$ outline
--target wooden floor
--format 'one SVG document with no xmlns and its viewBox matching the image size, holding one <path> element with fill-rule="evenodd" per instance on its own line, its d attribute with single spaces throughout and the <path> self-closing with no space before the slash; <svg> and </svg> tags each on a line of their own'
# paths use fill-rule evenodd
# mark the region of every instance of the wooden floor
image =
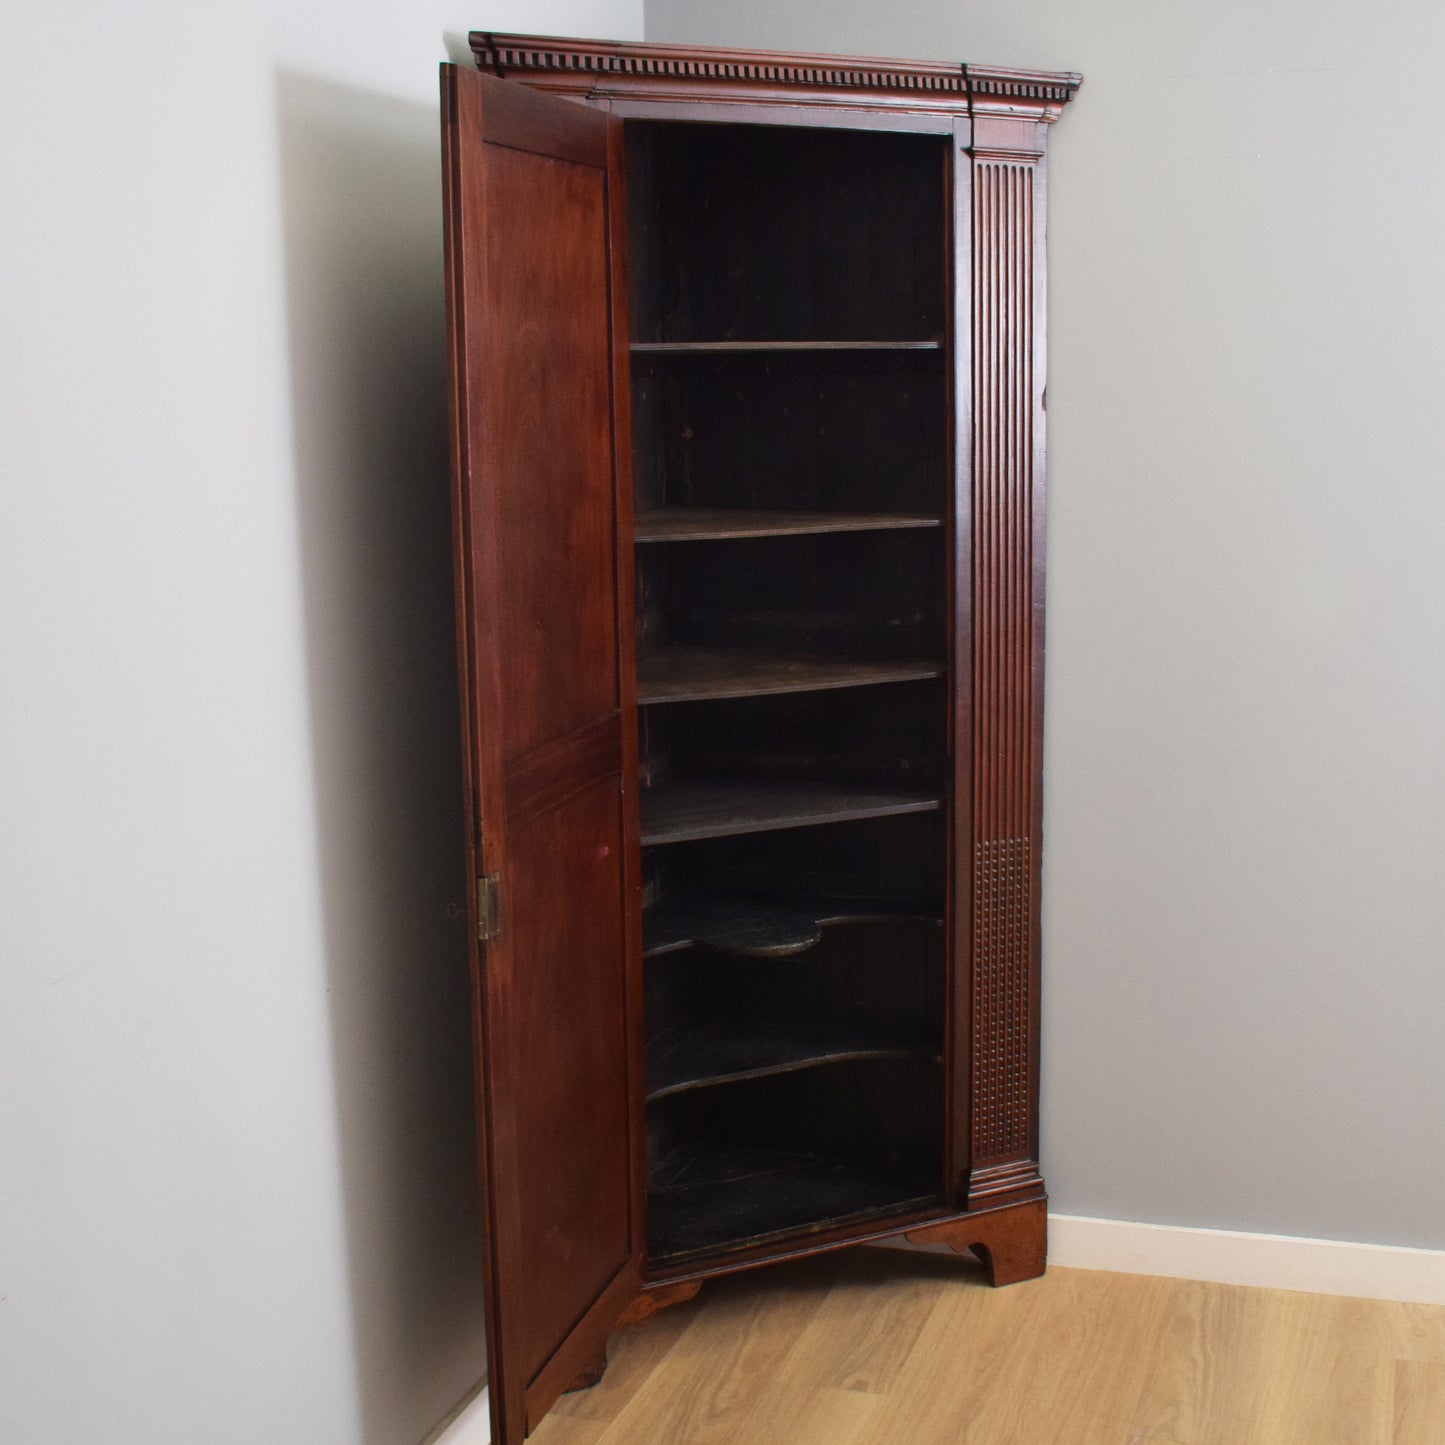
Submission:
<svg viewBox="0 0 1445 1445">
<path fill-rule="evenodd" d="M 608 1372 L 600 1386 L 564 1397 L 531 1439 L 541 1445 L 1147 1445 L 1445 1445 L 1445 1309 L 1055 1268 L 1044 1279 L 992 1291 L 975 1266 L 948 1256 L 855 1250 L 714 1282 L 697 1298 L 613 1338 Z"/>
</svg>

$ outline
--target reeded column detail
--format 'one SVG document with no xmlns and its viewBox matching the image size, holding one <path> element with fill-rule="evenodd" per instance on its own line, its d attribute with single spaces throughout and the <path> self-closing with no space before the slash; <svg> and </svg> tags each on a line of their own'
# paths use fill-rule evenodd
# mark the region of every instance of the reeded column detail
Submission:
<svg viewBox="0 0 1445 1445">
<path fill-rule="evenodd" d="M 974 622 L 973 695 L 973 1031 L 972 1164 L 975 1171 L 1029 1155 L 1032 1143 L 1032 1088 L 1033 820 L 1035 815 L 1033 570 L 1035 245 L 1035 166 L 1028 162 L 976 157 L 973 170 L 973 592 Z"/>
</svg>

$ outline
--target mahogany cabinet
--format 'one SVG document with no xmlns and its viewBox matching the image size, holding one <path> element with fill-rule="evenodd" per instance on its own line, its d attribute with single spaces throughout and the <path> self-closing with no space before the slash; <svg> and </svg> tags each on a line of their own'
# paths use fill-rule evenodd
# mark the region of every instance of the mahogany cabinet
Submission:
<svg viewBox="0 0 1445 1445">
<path fill-rule="evenodd" d="M 890 1235 L 980 1251 L 998 1284 L 1043 1270 L 1046 1199 L 1036 1157 L 1043 604 L 1045 138 L 1080 77 L 994 68 L 473 34 L 479 73 L 447 66 L 442 79 L 460 677 L 466 725 L 477 1087 L 494 1439 L 518 1442 L 564 1390 L 599 1373 L 609 1332 L 695 1290 L 710 1275 Z"/>
</svg>

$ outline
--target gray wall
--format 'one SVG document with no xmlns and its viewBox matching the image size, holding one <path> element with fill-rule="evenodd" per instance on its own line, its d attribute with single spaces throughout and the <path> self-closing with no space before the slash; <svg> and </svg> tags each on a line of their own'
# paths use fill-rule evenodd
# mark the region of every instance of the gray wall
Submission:
<svg viewBox="0 0 1445 1445">
<path fill-rule="evenodd" d="M 1054 133 L 1051 156 L 1050 549 L 1046 774 L 1044 1161 L 1056 1209 L 1084 1215 L 1445 1248 L 1445 425 L 1445 162 L 1426 115 L 1445 59 L 1445 19 L 1425 0 L 1227 0 L 1205 7 L 1118 0 L 925 1 L 893 8 L 865 0 L 647 0 L 647 38 L 1080 69 L 1086 85 Z"/>
<path fill-rule="evenodd" d="M 9 7 L 7 80 L 1 88 L 0 385 L 0 1441 L 37 1445 L 414 1445 L 484 1372 L 463 931 L 447 910 L 463 898 L 448 540 L 437 64 L 469 24 L 639 34 L 638 0 L 519 0 L 494 8 L 381 0 L 89 3 Z"/>
<path fill-rule="evenodd" d="M 33 1444 L 408 1445 L 452 1403 L 480 1369 L 460 931 L 455 926 L 454 709 L 446 628 L 435 63 L 468 24 L 636 36 L 636 0 L 523 0 L 487 10 L 367 0 L 221 6 L 144 0 L 14 7 L 0 137 L 6 181 L 0 277 L 0 1438 Z M 648 17 L 653 35 L 1078 66 L 1090 77 L 1055 146 L 1046 1164 L 1062 1210 L 1444 1246 L 1440 1048 L 1445 679 L 1438 385 L 1443 368 L 1440 164 L 1420 119 L 1445 50 L 1432 9 L 1011 5 L 987 14 L 934 1 L 909 11 L 742 0 L 714 13 L 658 4 Z"/>
</svg>

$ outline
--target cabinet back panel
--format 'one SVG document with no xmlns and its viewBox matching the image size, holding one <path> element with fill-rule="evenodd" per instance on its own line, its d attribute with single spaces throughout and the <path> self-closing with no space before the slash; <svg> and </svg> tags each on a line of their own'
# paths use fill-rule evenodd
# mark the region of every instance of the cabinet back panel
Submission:
<svg viewBox="0 0 1445 1445">
<path fill-rule="evenodd" d="M 790 1239 L 856 1221 L 904 1212 L 942 1198 L 942 1077 L 938 1063 L 926 1058 L 857 1060 L 673 1095 L 649 1108 L 649 1257 L 653 1262 L 705 1256 L 777 1239 Z"/>
<path fill-rule="evenodd" d="M 942 513 L 951 482 L 947 457 L 948 371 L 943 353 L 926 351 L 635 356 L 632 369 L 634 473 L 639 510 L 668 506 Z"/>
<path fill-rule="evenodd" d="M 940 337 L 945 329 L 944 168 L 948 148 L 936 137 L 797 127 L 630 122 L 626 125 L 633 340 L 650 342 L 706 340 L 915 340 Z"/>
<path fill-rule="evenodd" d="M 655 786 L 677 776 L 730 777 L 942 788 L 946 761 L 945 684 L 939 679 L 845 690 L 680 704 L 645 709 L 640 722 L 640 755 L 644 786 Z"/>
<path fill-rule="evenodd" d="M 834 657 L 943 659 L 945 634 L 944 537 L 939 529 L 694 542 L 638 548 L 636 613 L 640 654 L 667 645 L 773 649 L 823 653 Z"/>
<path fill-rule="evenodd" d="M 780 899 L 799 897 L 884 899 L 920 909 L 940 910 L 945 893 L 946 815 L 937 812 L 838 824 L 802 830 L 713 839 L 647 850 L 643 856 L 647 899 L 661 901 L 680 893 L 728 894 Z"/>
<path fill-rule="evenodd" d="M 627 145 L 632 343 L 685 349 L 632 352 L 634 478 L 638 508 L 952 516 L 948 419 L 953 378 L 946 342 L 949 265 L 944 207 L 947 144 L 939 137 L 822 129 L 628 122 Z M 648 959 L 646 999 L 651 1253 L 674 1260 L 896 1211 L 939 1196 L 942 1173 L 946 811 L 648 848 L 644 858 L 646 897 L 686 916 L 717 906 L 754 910 L 753 933 L 803 934 L 792 956 L 760 959 L 704 942 Z M 936 801 L 946 795 L 949 704 L 942 671 L 949 655 L 947 528 L 652 542 L 637 553 L 638 651 L 663 687 L 682 670 L 694 698 L 644 706 L 638 722 L 645 807 L 690 786 L 741 780 L 777 799 L 790 788 L 877 788 Z M 882 901 L 880 921 L 831 923 L 809 937 L 812 900 L 824 916 L 837 898 Z M 811 667 L 820 690 L 784 690 Z M 723 343 L 754 349 L 688 350 Z"/>
<path fill-rule="evenodd" d="M 802 1036 L 811 1028 L 823 1034 L 837 1027 L 872 1031 L 880 1042 L 937 1053 L 941 1047 L 944 992 L 941 925 L 913 919 L 839 924 L 823 929 L 820 941 L 810 950 L 785 958 L 752 960 L 705 947 L 649 961 L 647 972 L 647 1015 L 650 1034 L 666 1030 L 683 1020 L 701 1020 L 739 1029 L 776 1026 L 784 1021 Z"/>
<path fill-rule="evenodd" d="M 926 1168 L 941 1159 L 941 1077 L 938 1062 L 920 1058 L 856 1061 L 766 1079 L 752 1080 L 676 1095 L 650 1111 L 658 1124 L 654 1142 L 662 1153 L 674 1139 L 697 1139 L 785 1151 L 800 1150 L 844 1158 L 900 1164 L 909 1169 Z"/>
</svg>

